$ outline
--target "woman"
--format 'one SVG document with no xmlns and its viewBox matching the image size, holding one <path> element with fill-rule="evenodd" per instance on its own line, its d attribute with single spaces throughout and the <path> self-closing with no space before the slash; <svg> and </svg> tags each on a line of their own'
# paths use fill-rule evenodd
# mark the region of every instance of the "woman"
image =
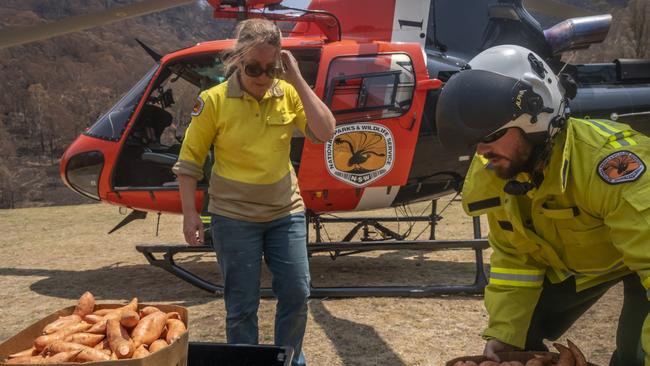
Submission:
<svg viewBox="0 0 650 366">
<path fill-rule="evenodd" d="M 294 365 L 306 365 L 301 348 L 307 317 L 307 302 L 310 282 L 306 244 L 306 225 L 303 204 L 289 158 L 291 135 L 296 127 L 314 142 L 331 139 L 335 123 L 332 113 L 313 92 L 301 76 L 296 60 L 289 51 L 281 51 L 281 34 L 275 24 L 265 20 L 255 19 L 241 22 L 236 29 L 237 42 L 225 65 L 231 75 L 227 81 L 201 93 L 196 102 L 178 161 L 173 170 L 179 178 L 184 220 L 183 233 L 189 245 L 200 245 L 203 241 L 203 226 L 195 205 L 196 182 L 204 176 L 202 167 L 212 144 L 215 158 L 210 180 L 208 211 L 212 214 L 211 233 L 223 276 L 226 312 L 227 338 L 229 343 L 258 344 L 258 315 L 261 261 L 263 256 L 273 277 L 272 288 L 278 300 L 276 312 L 275 344 L 292 346 L 295 350 Z"/>
</svg>

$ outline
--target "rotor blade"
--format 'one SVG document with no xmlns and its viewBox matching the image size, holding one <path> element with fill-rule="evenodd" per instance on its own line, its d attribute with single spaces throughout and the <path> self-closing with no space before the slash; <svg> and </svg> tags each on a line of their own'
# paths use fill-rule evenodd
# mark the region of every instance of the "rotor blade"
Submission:
<svg viewBox="0 0 650 366">
<path fill-rule="evenodd" d="M 556 0 L 524 0 L 523 2 L 526 9 L 563 19 L 596 15 L 598 14 L 586 8 L 582 8 L 564 3 Z"/>
<path fill-rule="evenodd" d="M 197 0 L 144 0 L 134 4 L 110 9 L 95 13 L 70 17 L 62 20 L 28 27 L 16 27 L 6 28 L 0 31 L 0 49 L 12 46 L 42 40 L 52 37 L 111 23 L 117 21 L 140 16 L 175 7 L 192 3 Z"/>
</svg>

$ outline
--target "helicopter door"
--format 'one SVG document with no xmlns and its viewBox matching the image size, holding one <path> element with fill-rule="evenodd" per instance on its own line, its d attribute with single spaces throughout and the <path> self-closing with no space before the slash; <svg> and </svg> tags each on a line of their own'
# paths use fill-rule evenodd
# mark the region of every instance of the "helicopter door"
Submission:
<svg viewBox="0 0 650 366">
<path fill-rule="evenodd" d="M 316 211 L 332 209 L 367 209 L 389 206 L 402 185 L 407 181 L 417 140 L 425 98 L 425 88 L 417 88 L 417 82 L 429 80 L 422 51 L 418 44 L 395 44 L 379 42 L 366 44 L 344 41 L 324 46 L 315 90 L 332 111 L 336 118 L 337 124 L 333 138 L 320 145 L 305 140 L 299 172 L 300 187 L 309 207 Z M 346 202 L 327 202 L 335 196 Z"/>
</svg>

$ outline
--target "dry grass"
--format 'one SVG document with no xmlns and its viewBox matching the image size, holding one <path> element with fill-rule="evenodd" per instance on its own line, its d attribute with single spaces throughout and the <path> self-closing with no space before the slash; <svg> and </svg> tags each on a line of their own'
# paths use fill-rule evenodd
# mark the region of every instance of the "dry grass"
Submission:
<svg viewBox="0 0 650 366">
<path fill-rule="evenodd" d="M 189 285 L 161 269 L 150 266 L 134 248 L 135 244 L 178 244 L 182 242 L 180 216 L 161 216 L 159 237 L 155 236 L 156 214 L 134 223 L 109 236 L 105 233 L 121 219 L 116 208 L 108 205 L 84 205 L 0 211 L 0 274 L 3 295 L 0 299 L 0 340 L 6 339 L 31 323 L 54 310 L 73 304 L 80 294 L 89 289 L 101 302 L 123 302 L 136 295 L 144 303 L 172 303 L 189 307 L 192 340 L 225 342 L 223 300 Z M 479 354 L 484 346 L 479 333 L 488 320 L 480 297 L 445 296 L 432 298 L 360 298 L 311 300 L 308 327 L 304 347 L 310 365 L 443 365 L 446 360 L 466 354 Z M 312 275 L 316 286 L 338 284 L 432 284 L 470 282 L 473 277 L 473 251 L 444 251 L 424 253 L 402 251 L 365 253 L 331 261 L 326 253 L 312 259 Z M 571 328 L 567 336 L 581 346 L 592 362 L 605 366 L 614 346 L 615 326 L 621 306 L 622 288 L 617 285 Z M 444 218 L 437 230 L 437 237 L 442 239 L 471 238 L 471 220 L 462 214 L 457 203 L 443 213 Z M 262 300 L 260 307 L 260 343 L 272 343 L 274 300 Z M 188 266 L 217 279 L 218 273 L 213 254 L 200 257 L 185 257 Z M 331 236 L 340 238 L 346 230 L 345 224 L 326 228 Z M 393 210 L 381 210 L 371 215 L 392 215 Z M 418 225 L 412 232 L 419 233 L 425 227 Z M 423 211 L 424 205 L 416 205 L 414 211 Z"/>
</svg>

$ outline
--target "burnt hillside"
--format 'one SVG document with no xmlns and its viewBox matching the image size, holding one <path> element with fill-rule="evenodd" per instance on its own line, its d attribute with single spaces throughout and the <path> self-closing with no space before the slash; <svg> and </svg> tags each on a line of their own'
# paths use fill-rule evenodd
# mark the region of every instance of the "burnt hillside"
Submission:
<svg viewBox="0 0 650 366">
<path fill-rule="evenodd" d="M 218 23 L 211 17 L 211 9 L 196 4 L 181 7 L 146 16 L 25 45 L 11 47 L 0 51 L 0 87 L 4 92 L 0 94 L 0 208 L 81 202 L 85 200 L 66 190 L 57 175 L 57 161 L 69 143 L 104 112 L 155 63 L 136 42 L 136 37 L 162 54 L 206 40 L 224 38 L 231 34 L 232 23 Z M 106 0 L 23 1 L 19 0 L 4 0 L 0 6 L 0 27 L 31 25 L 127 4 L 134 1 Z M 52 194 L 52 189 L 61 194 Z"/>
</svg>

